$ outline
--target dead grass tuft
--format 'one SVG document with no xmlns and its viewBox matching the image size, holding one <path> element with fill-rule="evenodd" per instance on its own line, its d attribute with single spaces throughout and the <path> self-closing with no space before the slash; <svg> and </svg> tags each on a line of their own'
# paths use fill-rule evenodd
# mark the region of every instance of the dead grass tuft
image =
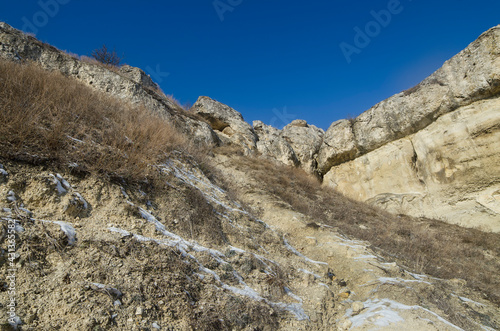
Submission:
<svg viewBox="0 0 500 331">
<path fill-rule="evenodd" d="M 154 170 L 149 166 L 158 162 L 174 149 L 185 149 L 188 145 L 184 137 L 178 133 L 168 121 L 160 115 L 151 112 L 141 106 L 130 104 L 95 91 L 73 79 L 65 77 L 61 73 L 45 71 L 34 64 L 26 64 L 22 65 L 0 60 L 0 134 L 0 155 L 6 159 L 27 161 L 33 163 L 53 163 L 66 167 L 70 164 L 86 171 L 96 173 L 122 177 L 126 179 L 143 180 L 153 174 Z"/>
</svg>

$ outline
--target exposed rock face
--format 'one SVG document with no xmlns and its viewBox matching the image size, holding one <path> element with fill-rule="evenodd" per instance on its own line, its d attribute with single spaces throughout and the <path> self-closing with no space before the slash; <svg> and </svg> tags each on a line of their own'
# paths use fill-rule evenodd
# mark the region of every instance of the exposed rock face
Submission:
<svg viewBox="0 0 500 331">
<path fill-rule="evenodd" d="M 432 124 L 417 133 L 389 143 L 367 154 L 332 168 L 324 177 L 325 184 L 336 188 L 347 196 L 374 204 L 393 212 L 442 219 L 449 222 L 471 227 L 481 226 L 489 230 L 500 232 L 500 152 L 500 98 L 496 98 L 477 102 L 442 116 Z"/>
<path fill-rule="evenodd" d="M 351 128 L 352 132 L 345 132 L 349 129 L 342 125 L 331 126 L 327 135 L 331 136 L 344 137 L 337 142 L 340 148 L 330 148 L 331 144 L 324 144 L 321 152 L 322 156 L 319 168 L 324 174 L 330 167 L 346 161 L 346 155 L 350 161 L 387 143 L 414 133 L 424 128 L 433 122 L 439 117 L 460 107 L 468 105 L 475 101 L 493 96 L 500 92 L 500 25 L 484 33 L 464 50 L 448 61 L 438 70 L 415 87 L 394 96 L 376 105 L 356 118 Z"/>
<path fill-rule="evenodd" d="M 302 120 L 295 120 L 283 128 L 282 135 L 287 142 L 291 145 L 303 169 L 310 173 L 315 173 L 317 166 L 316 156 L 321 146 L 323 139 L 324 131 L 312 125 L 308 125 L 306 121 Z"/>
<path fill-rule="evenodd" d="M 205 96 L 200 96 L 191 109 L 191 111 L 207 120 L 212 128 L 217 134 L 222 141 L 227 141 L 238 144 L 251 151 L 256 149 L 257 138 L 251 126 L 246 122 L 244 120 L 241 114 L 232 108 L 215 100 Z"/>
<path fill-rule="evenodd" d="M 268 156 L 288 165 L 298 166 L 300 164 L 294 151 L 290 144 L 285 140 L 281 134 L 281 131 L 260 121 L 253 121 L 253 128 L 259 139 L 257 142 L 257 150 L 265 156 Z"/>
<path fill-rule="evenodd" d="M 180 131 L 189 134 L 197 143 L 206 143 L 210 145 L 216 145 L 219 141 L 207 123 L 194 120 L 184 115 L 181 108 L 156 90 L 156 85 L 142 70 L 128 66 L 123 67 L 114 71 L 100 65 L 90 62 L 81 61 L 57 49 L 19 31 L 0 21 L 0 58 L 17 61 L 31 60 L 38 63 L 45 69 L 59 71 L 65 75 L 76 78 L 97 90 L 137 103 L 143 104 L 148 108 L 169 118 Z"/>
<path fill-rule="evenodd" d="M 353 121 L 347 120 L 340 120 L 331 124 L 331 125 L 324 135 L 322 144 L 317 158 L 318 164 L 318 169 L 320 173 L 325 173 L 334 165 L 336 165 L 352 159 L 356 156 L 358 152 L 352 127 L 353 125 Z"/>
<path fill-rule="evenodd" d="M 324 183 L 355 199 L 375 204 L 392 212 L 436 218 L 470 227 L 480 226 L 496 232 L 500 231 L 500 143 L 500 48 L 500 25 L 484 33 L 466 49 L 445 63 L 442 67 L 416 87 L 396 95 L 378 104 L 351 122 L 343 120 L 333 123 L 326 133 L 318 158 L 319 172 L 324 174 Z"/>
<path fill-rule="evenodd" d="M 154 83 L 150 76 L 145 73 L 142 69 L 135 67 L 133 67 L 128 65 L 124 65 L 120 67 L 119 72 L 133 81 L 140 84 L 145 87 L 154 89 L 158 88 L 157 84 Z"/>
</svg>

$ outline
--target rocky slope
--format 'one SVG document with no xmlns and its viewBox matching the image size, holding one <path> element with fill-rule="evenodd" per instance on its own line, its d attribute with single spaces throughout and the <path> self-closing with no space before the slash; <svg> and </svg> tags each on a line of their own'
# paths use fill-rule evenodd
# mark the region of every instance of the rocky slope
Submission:
<svg viewBox="0 0 500 331">
<path fill-rule="evenodd" d="M 16 269 L 17 316 L 15 320 L 23 330 L 44 330 L 61 328 L 67 330 L 156 330 L 256 330 L 365 330 L 369 329 L 460 330 L 460 325 L 472 331 L 500 326 L 500 310 L 459 279 L 448 281 L 410 272 L 394 263 L 389 263 L 368 247 L 367 243 L 348 239 L 332 228 L 318 222 L 312 227 L 308 217 L 293 210 L 257 188 L 259 184 L 247 177 L 245 170 L 235 168 L 230 158 L 219 156 L 218 168 L 248 190 L 242 201 L 254 206 L 257 202 L 264 212 L 262 219 L 257 219 L 223 190 L 214 184 L 193 164 L 179 156 L 173 156 L 162 166 L 163 180 L 168 182 L 168 189 L 160 194 L 118 183 L 112 184 L 95 177 L 53 173 L 48 169 L 7 162 L 3 166 L 3 182 L 0 186 L 1 216 L 5 241 L 8 224 L 15 222 L 18 236 L 16 256 L 12 267 Z M 0 293 L 2 303 L 10 300 L 6 290 Z M 9 273 L 5 266 L 1 271 L 3 280 Z M 10 260 L 5 253 L 2 257 L 4 264 Z"/>
<path fill-rule="evenodd" d="M 149 182 L 129 183 L 122 178 L 77 171 L 73 168 L 25 162 L 0 156 L 1 279 L 5 283 L 0 295 L 2 317 L 8 314 L 10 268 L 16 271 L 16 312 L 11 324 L 24 330 L 292 330 L 342 330 L 401 329 L 424 330 L 497 329 L 500 325 L 500 308 L 460 279 L 446 280 L 419 274 L 388 260 L 366 242 L 350 239 L 322 220 L 299 212 L 284 200 L 264 189 L 265 184 L 250 176 L 250 169 L 239 159 L 257 154 L 325 176 L 327 182 L 336 183 L 334 170 L 399 142 L 386 143 L 361 152 L 356 139 L 351 141 L 357 153 L 342 156 L 342 164 L 333 164 L 327 173 L 319 156 L 325 154 L 326 143 L 335 137 L 344 144 L 353 132 L 351 126 L 341 121 L 341 135 L 319 129 L 298 119 L 280 131 L 257 121 L 251 126 L 233 109 L 207 97 L 200 97 L 190 113 L 185 112 L 158 91 L 155 85 L 140 69 L 129 67 L 111 70 L 95 63 L 82 62 L 0 22 L 0 57 L 17 63 L 32 59 L 48 70 L 57 70 L 103 93 L 142 104 L 169 119 L 197 144 L 209 146 L 242 147 L 229 153 L 208 149 L 210 168 L 183 152 L 173 151 L 159 164 L 152 164 L 163 187 L 157 189 Z M 479 100 L 486 94 L 476 95 L 469 106 L 462 105 L 460 119 L 469 126 L 454 135 L 466 134 L 485 142 L 481 150 L 477 145 L 452 145 L 453 137 L 444 134 L 436 143 L 460 151 L 467 147 L 482 157 L 460 161 L 466 165 L 488 158 L 490 163 L 496 158 L 488 139 L 496 128 L 486 123 L 496 115 L 491 109 L 496 99 Z M 457 121 L 450 112 L 410 133 L 421 136 L 412 149 L 423 155 L 411 161 L 426 167 L 424 156 L 429 145 L 429 137 L 440 133 L 433 125 L 442 121 Z M 16 249 L 9 254 L 9 225 L 15 229 Z M 473 175 L 493 178 L 494 163 L 490 173 Z M 391 139 L 410 139 L 395 133 Z M 247 158 L 245 162 L 259 163 L 259 159 Z M 485 256 L 495 256 L 496 252 L 484 252 Z M 493 30 L 480 43 L 490 39 Z M 483 186 L 490 186 L 490 180 L 484 180 Z"/>
</svg>

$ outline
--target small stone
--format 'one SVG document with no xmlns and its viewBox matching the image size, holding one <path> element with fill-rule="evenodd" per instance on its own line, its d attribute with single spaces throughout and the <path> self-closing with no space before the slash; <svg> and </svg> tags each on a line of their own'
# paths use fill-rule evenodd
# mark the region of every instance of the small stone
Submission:
<svg viewBox="0 0 500 331">
<path fill-rule="evenodd" d="M 353 302 L 352 306 L 353 314 L 358 314 L 364 309 L 364 305 L 363 303 L 358 301 L 359 302 Z"/>
<path fill-rule="evenodd" d="M 343 292 L 338 295 L 339 297 L 343 299 L 347 299 L 350 295 L 350 292 L 348 291 L 344 292 Z"/>
<path fill-rule="evenodd" d="M 136 310 L 135 315 L 138 316 L 142 316 L 144 312 L 142 307 L 137 307 Z"/>
<path fill-rule="evenodd" d="M 347 319 L 342 322 L 341 327 L 342 327 L 341 330 L 348 330 L 352 327 L 352 323 L 353 324 L 351 320 Z"/>
<path fill-rule="evenodd" d="M 153 328 L 156 329 L 160 330 L 162 328 L 155 322 L 153 322 L 152 325 Z"/>
</svg>

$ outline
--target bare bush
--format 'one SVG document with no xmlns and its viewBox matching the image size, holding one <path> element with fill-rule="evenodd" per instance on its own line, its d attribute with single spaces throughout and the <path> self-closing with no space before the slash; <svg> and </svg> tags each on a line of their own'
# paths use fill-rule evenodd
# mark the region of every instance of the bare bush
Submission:
<svg viewBox="0 0 500 331">
<path fill-rule="evenodd" d="M 113 50 L 109 50 L 107 46 L 104 44 L 101 48 L 93 50 L 92 53 L 92 57 L 101 63 L 111 66 L 119 66 L 122 60 L 117 54 L 115 49 L 113 47 Z"/>
</svg>

